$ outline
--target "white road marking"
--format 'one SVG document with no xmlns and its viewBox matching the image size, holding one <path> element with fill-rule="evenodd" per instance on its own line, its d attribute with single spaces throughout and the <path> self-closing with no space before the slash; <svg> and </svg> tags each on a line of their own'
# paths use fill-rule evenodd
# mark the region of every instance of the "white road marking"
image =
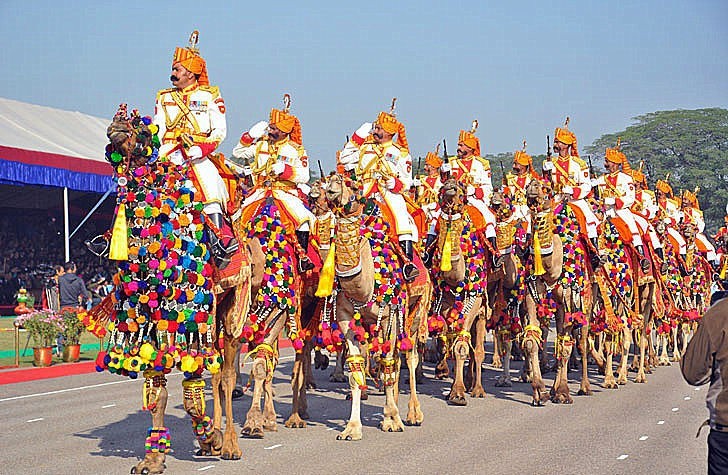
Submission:
<svg viewBox="0 0 728 475">
<path fill-rule="evenodd" d="M 117 405 L 115 404 L 110 404 L 102 406 L 102 408 L 109 408 L 114 407 Z"/>
<path fill-rule="evenodd" d="M 700 387 L 695 387 L 694 390 L 696 391 L 700 391 Z"/>
<path fill-rule="evenodd" d="M 670 410 L 673 412 L 678 412 L 679 410 L 679 408 L 678 407 L 674 407 Z"/>
<path fill-rule="evenodd" d="M 689 396 L 685 396 L 687 397 L 684 397 L 685 402 L 686 401 L 691 400 L 691 397 Z"/>
<path fill-rule="evenodd" d="M 198 471 L 205 471 L 215 467 L 215 465 L 210 465 L 202 467 L 198 469 L 196 470 Z"/>
<path fill-rule="evenodd" d="M 644 441 L 648 439 L 648 436 L 646 435 L 644 435 L 639 438 L 640 441 Z"/>
<path fill-rule="evenodd" d="M 44 420 L 44 418 L 35 418 L 37 419 L 32 419 L 25 421 L 28 423 L 36 422 Z"/>
<path fill-rule="evenodd" d="M 630 456 L 627 454 L 623 454 L 619 456 L 618 455 L 617 460 L 624 460 L 628 458 Z"/>
<path fill-rule="evenodd" d="M 268 447 L 264 447 L 265 450 L 269 450 L 274 449 L 280 447 L 282 447 L 282 444 L 275 444 L 275 445 Z"/>
<path fill-rule="evenodd" d="M 664 425 L 665 423 L 665 421 L 664 420 L 660 420 L 656 423 L 659 425 Z"/>
<path fill-rule="evenodd" d="M 332 427 L 325 430 L 329 431 L 332 431 L 337 429 L 336 427 Z"/>
</svg>

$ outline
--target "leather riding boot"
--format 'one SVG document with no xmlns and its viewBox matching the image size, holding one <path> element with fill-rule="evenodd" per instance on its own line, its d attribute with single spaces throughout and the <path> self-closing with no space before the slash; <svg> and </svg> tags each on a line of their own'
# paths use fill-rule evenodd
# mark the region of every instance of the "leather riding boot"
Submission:
<svg viewBox="0 0 728 475">
<path fill-rule="evenodd" d="M 238 250 L 239 246 L 238 242 L 232 234 L 230 226 L 225 223 L 222 213 L 212 213 L 207 216 L 218 231 L 216 232 L 210 228 L 210 249 L 218 268 L 222 270 L 229 264 L 233 253 Z"/>
<path fill-rule="evenodd" d="M 303 251 L 303 254 L 299 256 L 298 262 L 299 272 L 305 272 L 311 270 L 315 267 L 313 263 L 310 259 L 307 254 L 308 250 L 309 238 L 310 234 L 309 231 L 303 231 L 297 230 L 295 233 L 299 244 Z"/>
<path fill-rule="evenodd" d="M 645 252 L 644 246 L 642 245 L 637 245 L 635 246 L 637 250 L 637 251 L 640 256 L 640 265 L 643 271 L 644 272 L 650 271 L 649 270 L 650 266 L 650 262 L 647 258 Z"/>
<path fill-rule="evenodd" d="M 403 266 L 403 277 L 406 282 L 411 282 L 415 280 L 419 275 L 419 270 L 413 262 L 413 242 L 408 240 L 400 241 L 400 245 L 405 254 L 407 261 Z"/>
<path fill-rule="evenodd" d="M 593 269 L 597 268 L 601 265 L 601 261 L 598 250 L 599 249 L 598 244 L 598 238 L 590 238 L 590 241 L 593 247 L 589 252 L 590 258 L 590 262 Z"/>
<path fill-rule="evenodd" d="M 668 265 L 666 261 L 665 261 L 663 248 L 656 248 L 655 251 L 656 255 L 657 255 L 661 262 L 661 266 L 660 271 L 662 274 L 666 274 L 668 270 Z"/>
<path fill-rule="evenodd" d="M 489 237 L 487 238 L 492 248 L 491 259 L 491 263 L 493 268 L 495 268 L 499 267 L 498 263 L 500 255 L 499 254 L 499 250 L 498 250 L 496 237 Z"/>
<path fill-rule="evenodd" d="M 431 267 L 434 253 L 434 249 L 431 249 L 436 241 L 438 236 L 434 234 L 427 234 L 426 241 L 424 248 L 423 255 L 422 253 L 423 262 L 426 267 Z"/>
</svg>

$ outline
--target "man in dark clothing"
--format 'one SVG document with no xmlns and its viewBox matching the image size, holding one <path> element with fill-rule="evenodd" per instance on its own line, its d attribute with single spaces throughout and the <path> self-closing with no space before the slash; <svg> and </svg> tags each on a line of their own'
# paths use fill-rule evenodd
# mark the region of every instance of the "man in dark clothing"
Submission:
<svg viewBox="0 0 728 475">
<path fill-rule="evenodd" d="M 709 420 L 705 423 L 710 425 L 711 430 L 708 439 L 708 474 L 728 474 L 728 298 L 723 298 L 710 307 L 701 319 L 699 326 L 689 343 L 681 363 L 682 374 L 687 382 L 692 385 L 700 385 L 710 382 L 706 402 L 709 412 Z"/>
<path fill-rule="evenodd" d="M 72 307 L 76 310 L 80 307 L 85 307 L 86 303 L 90 300 L 90 295 L 83 280 L 75 274 L 76 270 L 76 264 L 69 261 L 64 265 L 65 273 L 58 277 L 60 307 L 62 309 L 66 307 Z"/>
</svg>

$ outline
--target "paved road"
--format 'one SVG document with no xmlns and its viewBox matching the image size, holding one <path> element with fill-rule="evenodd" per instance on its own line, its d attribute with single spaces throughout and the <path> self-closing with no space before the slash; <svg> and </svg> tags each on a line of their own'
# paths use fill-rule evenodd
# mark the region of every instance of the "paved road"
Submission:
<svg viewBox="0 0 728 475">
<path fill-rule="evenodd" d="M 267 434 L 264 440 L 241 440 L 242 461 L 224 461 L 213 458 L 194 459 L 194 444 L 189 421 L 181 406 L 181 374 L 169 375 L 170 400 L 166 424 L 171 429 L 173 452 L 167 458 L 168 473 L 232 474 L 237 473 L 301 474 L 310 473 L 392 473 L 585 474 L 598 473 L 621 474 L 698 474 L 706 472 L 706 430 L 696 439 L 696 429 L 708 414 L 704 402 L 706 387 L 694 388 L 683 382 L 677 365 L 657 369 L 643 386 L 631 382 L 617 390 L 605 390 L 594 384 L 595 394 L 590 397 L 575 397 L 574 405 L 530 407 L 530 385 L 518 383 L 507 389 L 493 387 L 497 372 L 488 365 L 485 370 L 487 398 L 469 401 L 468 407 L 450 407 L 443 400 L 449 384 L 431 379 L 421 387 L 425 421 L 422 427 L 409 427 L 402 433 L 384 433 L 377 430 L 383 397 L 375 393 L 363 405 L 364 440 L 357 442 L 335 441 L 336 432 L 342 430 L 349 413 L 343 385 L 328 382 L 328 370 L 315 372 L 321 388 L 310 395 L 310 426 L 306 429 L 288 430 L 281 424 L 290 407 L 289 377 L 292 357 L 284 352 L 275 383 L 279 431 Z M 148 414 L 140 411 L 141 383 L 106 374 L 89 374 L 0 386 L 0 418 L 3 422 L 0 473 L 66 474 L 71 473 L 125 474 L 143 456 L 145 432 L 151 421 Z M 238 426 L 250 404 L 248 395 L 234 405 Z M 406 411 L 407 394 L 400 397 L 400 410 Z M 602 378 L 592 373 L 593 384 Z M 572 383 L 572 395 L 579 385 Z M 514 376 L 520 363 L 514 363 Z"/>
</svg>

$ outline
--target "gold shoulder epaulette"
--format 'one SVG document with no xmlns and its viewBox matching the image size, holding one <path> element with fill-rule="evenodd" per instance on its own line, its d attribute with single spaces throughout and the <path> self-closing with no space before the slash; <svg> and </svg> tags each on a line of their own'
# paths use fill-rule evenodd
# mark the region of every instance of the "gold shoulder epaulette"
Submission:
<svg viewBox="0 0 728 475">
<path fill-rule="evenodd" d="M 588 167 L 587 163 L 582 159 L 579 157 L 572 157 L 582 170 L 587 169 Z"/>
<path fill-rule="evenodd" d="M 489 160 L 481 156 L 476 156 L 475 159 L 477 159 L 483 166 L 485 170 L 490 170 L 490 164 Z"/>
<path fill-rule="evenodd" d="M 170 93 L 176 90 L 176 88 L 167 88 L 165 89 L 159 90 L 157 93 L 157 99 L 163 95 L 169 93 Z"/>
<path fill-rule="evenodd" d="M 199 89 L 210 93 L 213 97 L 214 98 L 216 98 L 220 96 L 219 88 L 218 86 L 204 85 L 203 86 L 199 86 Z"/>
</svg>

